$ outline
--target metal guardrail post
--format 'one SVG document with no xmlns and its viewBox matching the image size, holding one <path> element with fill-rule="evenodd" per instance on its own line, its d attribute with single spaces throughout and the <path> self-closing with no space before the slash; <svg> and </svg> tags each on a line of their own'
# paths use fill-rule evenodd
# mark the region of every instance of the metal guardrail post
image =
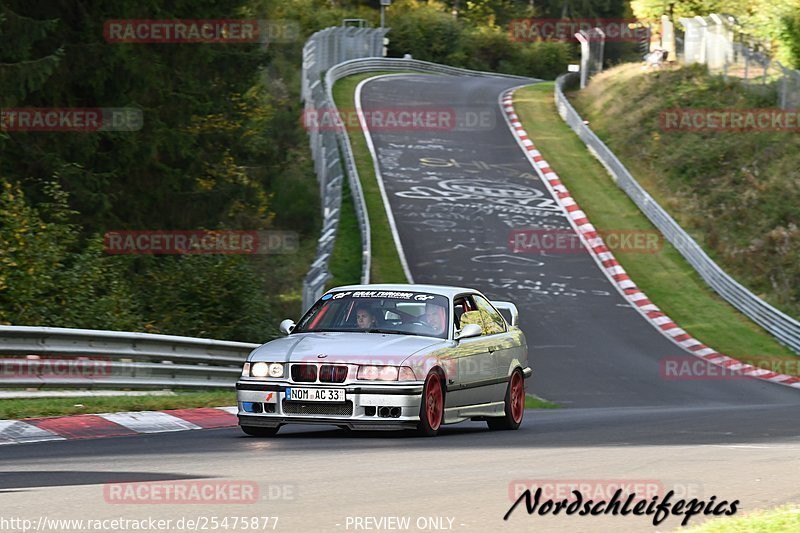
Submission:
<svg viewBox="0 0 800 533">
<path fill-rule="evenodd" d="M 579 42 L 581 49 L 580 78 L 580 88 L 585 88 L 590 78 L 603 70 L 603 59 L 605 39 L 605 34 L 598 26 L 589 30 L 581 30 L 574 35 Z"/>
</svg>

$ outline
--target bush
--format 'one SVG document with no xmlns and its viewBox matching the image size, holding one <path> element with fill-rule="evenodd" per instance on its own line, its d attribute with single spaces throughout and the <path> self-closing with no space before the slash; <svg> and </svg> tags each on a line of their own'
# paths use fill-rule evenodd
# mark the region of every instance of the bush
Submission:
<svg viewBox="0 0 800 533">
<path fill-rule="evenodd" d="M 423 6 L 393 17 L 389 48 L 389 55 L 399 57 L 408 52 L 416 59 L 440 63 L 476 70 L 489 71 L 548 79 L 553 79 L 559 74 L 566 71 L 567 64 L 576 58 L 576 48 L 574 44 L 558 42 L 537 42 L 533 43 L 513 41 L 505 28 L 494 26 L 476 26 L 455 19 L 450 15 L 428 6 Z"/>
<path fill-rule="evenodd" d="M 450 15 L 439 10 L 432 6 L 420 6 L 413 9 L 404 10 L 402 5 L 396 5 L 392 11 L 391 30 L 388 36 L 390 40 L 388 50 L 389 56 L 400 57 L 406 54 L 410 54 L 416 59 L 440 63 L 447 63 L 451 55 L 461 50 L 464 29 L 461 23 L 456 20 Z"/>
<path fill-rule="evenodd" d="M 507 67 L 503 72 L 545 79 L 554 79 L 566 70 L 567 65 L 575 59 L 568 43 L 550 42 L 523 43 L 523 50 L 519 55 L 516 63 Z"/>
<path fill-rule="evenodd" d="M 162 333 L 255 342 L 263 342 L 277 335 L 275 320 L 272 314 L 263 282 L 247 256 L 219 255 L 184 256 L 147 258 L 145 270 L 136 279 L 138 291 L 142 298 L 145 314 L 154 320 L 153 328 Z"/>
<path fill-rule="evenodd" d="M 0 183 L 0 323 L 31 326 L 46 325 L 107 329 L 131 329 L 141 325 L 142 320 L 125 273 L 125 258 L 104 256 L 102 252 L 102 241 L 97 237 L 90 239 L 83 250 L 76 253 L 74 248 L 79 248 L 78 228 L 68 223 L 67 219 L 71 213 L 66 205 L 66 197 L 54 183 L 47 189 L 52 201 L 35 208 L 29 205 L 21 189 L 2 179 Z"/>
</svg>

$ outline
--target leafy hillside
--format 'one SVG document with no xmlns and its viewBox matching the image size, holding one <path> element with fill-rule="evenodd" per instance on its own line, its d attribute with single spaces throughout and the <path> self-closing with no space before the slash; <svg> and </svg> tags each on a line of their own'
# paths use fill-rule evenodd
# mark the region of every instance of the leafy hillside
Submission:
<svg viewBox="0 0 800 533">
<path fill-rule="evenodd" d="M 792 316 L 800 316 L 800 136 L 794 131 L 751 131 L 705 132 L 665 130 L 661 124 L 661 111 L 673 109 L 746 109 L 775 107 L 775 96 L 773 87 L 746 87 L 737 81 L 726 82 L 719 77 L 709 76 L 701 67 L 653 72 L 642 71 L 640 65 L 624 65 L 609 70 L 594 78 L 587 89 L 573 97 L 576 108 L 642 184 L 703 246 L 729 273 L 756 293 Z"/>
</svg>

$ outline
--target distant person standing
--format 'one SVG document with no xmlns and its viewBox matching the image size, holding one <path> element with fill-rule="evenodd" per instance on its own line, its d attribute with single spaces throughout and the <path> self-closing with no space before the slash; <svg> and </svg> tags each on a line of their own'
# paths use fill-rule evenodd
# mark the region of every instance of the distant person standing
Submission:
<svg viewBox="0 0 800 533">
<path fill-rule="evenodd" d="M 666 50 L 658 49 L 658 48 L 653 50 L 644 56 L 645 63 L 646 63 L 645 67 L 647 68 L 660 69 L 667 56 L 668 52 Z"/>
</svg>

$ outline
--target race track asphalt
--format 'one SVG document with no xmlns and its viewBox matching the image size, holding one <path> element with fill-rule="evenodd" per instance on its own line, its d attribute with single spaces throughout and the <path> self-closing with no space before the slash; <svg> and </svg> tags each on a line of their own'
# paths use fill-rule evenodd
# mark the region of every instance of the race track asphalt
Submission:
<svg viewBox="0 0 800 533">
<path fill-rule="evenodd" d="M 520 83 L 513 80 L 417 75 L 379 77 L 363 84 L 360 103 L 367 116 L 408 106 L 424 110 L 454 110 L 454 116 L 477 125 L 439 132 L 435 127 L 408 130 L 378 128 L 370 134 L 404 254 L 414 282 L 475 287 L 494 299 L 514 301 L 520 310 L 521 326 L 527 337 L 534 374 L 531 391 L 560 404 L 577 407 L 694 406 L 797 402 L 800 393 L 753 380 L 706 380 L 696 381 L 664 379 L 664 361 L 689 355 L 654 328 L 617 292 L 586 251 L 567 246 L 564 250 L 544 253 L 514 253 L 509 241 L 513 231 L 530 230 L 572 232 L 566 218 L 529 164 L 507 126 L 497 102 L 502 91 Z M 558 161 L 558 154 L 544 154 L 547 159 Z"/>
</svg>

